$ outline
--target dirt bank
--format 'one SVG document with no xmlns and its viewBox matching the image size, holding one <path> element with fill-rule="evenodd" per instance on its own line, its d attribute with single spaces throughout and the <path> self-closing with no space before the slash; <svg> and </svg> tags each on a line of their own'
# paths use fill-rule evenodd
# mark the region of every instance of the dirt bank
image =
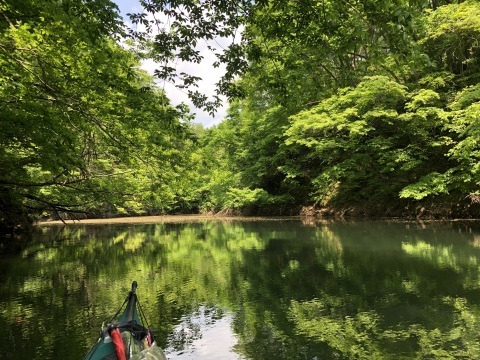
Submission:
<svg viewBox="0 0 480 360">
<path fill-rule="evenodd" d="M 301 217 L 257 217 L 235 216 L 198 215 L 163 215 L 161 216 L 140 216 L 130 217 L 108 218 L 91 219 L 71 220 L 59 221 L 61 220 L 49 221 L 44 221 L 36 223 L 36 225 L 44 226 L 47 225 L 76 224 L 80 225 L 87 224 L 136 224 L 167 223 L 173 223 L 209 221 L 279 221 L 299 219 Z"/>
</svg>

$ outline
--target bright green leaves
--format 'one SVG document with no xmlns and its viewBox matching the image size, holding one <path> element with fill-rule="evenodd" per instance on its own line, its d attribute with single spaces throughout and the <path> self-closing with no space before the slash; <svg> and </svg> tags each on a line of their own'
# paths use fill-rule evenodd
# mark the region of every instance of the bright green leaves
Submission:
<svg viewBox="0 0 480 360">
<path fill-rule="evenodd" d="M 152 79 L 139 70 L 140 63 L 136 55 L 122 47 L 110 34 L 119 35 L 115 6 L 109 1 L 85 2 L 80 1 L 52 2 L 44 0 L 45 8 L 27 8 L 11 5 L 1 19 L 9 21 L 9 26 L 3 26 L 0 38 L 0 63 L 2 67 L 0 95 L 0 163 L 2 167 L 0 178 L 0 192 L 17 205 L 0 205 L 0 221 L 15 225 L 25 219 L 11 220 L 9 214 L 38 214 L 44 211 L 57 212 L 84 212 L 102 214 L 163 212 L 174 209 L 177 201 L 175 190 L 189 160 L 181 157 L 192 147 L 186 126 L 180 123 L 188 117 L 184 110 L 171 107 L 164 93 L 154 86 Z"/>
<path fill-rule="evenodd" d="M 339 95 L 331 97 L 312 109 L 300 113 L 291 117 L 292 124 L 286 132 L 287 137 L 286 144 L 290 145 L 295 143 L 313 147 L 318 150 L 326 151 L 341 144 L 332 139 L 348 141 L 365 136 L 382 122 L 388 127 L 398 116 L 396 109 L 404 100 L 405 94 L 405 88 L 398 84 L 383 77 L 374 77 L 366 79 L 354 89 L 343 89 Z"/>
<path fill-rule="evenodd" d="M 14 203 L 33 208 L 75 209 L 126 214 L 158 212 L 262 208 L 311 204 L 384 204 L 386 199 L 403 205 L 399 197 L 417 201 L 450 194 L 465 196 L 477 193 L 480 182 L 479 117 L 479 5 L 474 0 L 440 7 L 424 13 L 426 2 L 388 1 L 347 2 L 302 0 L 298 1 L 143 1 L 147 12 L 163 12 L 172 22 L 162 23 L 141 14 L 133 15 L 134 22 L 147 26 L 146 33 L 132 31 L 139 43 L 129 40 L 129 47 L 146 51 L 139 55 L 120 46 L 115 39 L 123 33 L 111 1 L 21 1 L 4 3 L 0 20 L 0 112 L 0 163 L 3 171 L 0 177 L 0 191 Z M 179 80 L 198 105 L 213 112 L 220 99 L 210 100 L 194 88 L 198 78 L 188 73 L 175 74 L 172 59 L 197 62 L 202 60 L 196 45 L 219 36 L 231 36 L 242 25 L 243 39 L 219 53 L 217 65 L 226 64 L 227 70 L 217 92 L 244 98 L 232 103 L 225 122 L 192 137 L 191 116 L 184 107 L 173 108 L 166 97 L 139 68 L 139 57 L 148 55 L 165 66 L 156 73 L 164 79 Z M 153 39 L 152 30 L 157 27 L 165 30 Z"/>
<path fill-rule="evenodd" d="M 448 166 L 443 168 L 437 165 L 437 170 L 427 174 L 419 179 L 419 181 L 407 186 L 400 194 L 401 197 L 413 198 L 417 200 L 441 194 L 459 193 L 468 196 L 477 192 L 480 181 L 479 165 L 480 161 L 480 113 L 478 85 L 466 87 L 452 96 L 453 101 L 442 108 L 431 106 L 436 103 L 438 107 L 438 93 L 433 93 L 429 90 L 421 90 L 406 107 L 412 109 L 414 104 L 419 102 L 419 96 L 423 99 L 420 105 L 432 105 L 424 108 L 419 108 L 416 112 L 422 121 L 437 122 L 437 136 L 433 138 L 432 145 L 442 150 L 441 156 Z"/>
<path fill-rule="evenodd" d="M 412 98 L 405 106 L 407 110 L 411 111 L 415 111 L 422 107 L 434 107 L 440 105 L 440 95 L 436 92 L 432 90 L 426 89 L 421 89 Z"/>
<path fill-rule="evenodd" d="M 413 184 L 406 186 L 400 193 L 400 198 L 412 198 L 416 200 L 420 200 L 428 196 L 443 194 L 448 194 L 448 190 L 449 180 L 448 174 L 441 174 L 434 172 L 423 177 L 417 182 Z"/>
<path fill-rule="evenodd" d="M 357 188 L 359 179 L 363 177 L 374 179 L 380 170 L 379 166 L 374 163 L 377 156 L 391 147 L 390 140 L 384 138 L 392 132 L 398 117 L 396 108 L 404 101 L 405 93 L 404 87 L 383 77 L 373 77 L 366 79 L 353 89 L 345 89 L 336 96 L 329 98 L 310 110 L 302 112 L 291 117 L 291 125 L 285 132 L 287 137 L 285 143 L 291 147 L 305 146 L 311 148 L 309 158 L 315 162 L 308 167 L 315 201 L 325 205 L 336 197 L 339 191 L 348 192 L 347 188 L 353 191 Z M 289 172 L 288 168 L 284 167 L 284 171 Z"/>
<path fill-rule="evenodd" d="M 262 189 L 258 189 L 241 188 L 243 189 L 235 188 L 229 188 L 226 194 L 225 204 L 223 204 L 224 208 L 231 209 L 244 209 L 250 206 L 255 205 L 261 205 L 266 203 L 269 197 L 267 192 Z"/>
<path fill-rule="evenodd" d="M 462 110 L 458 110 L 453 118 L 450 128 L 452 132 L 458 136 L 458 141 L 449 151 L 447 156 L 459 163 L 453 170 L 455 171 L 452 177 L 455 182 L 456 186 L 469 194 L 477 193 L 480 185 L 480 102 L 478 101 Z"/>
<path fill-rule="evenodd" d="M 466 87 L 456 94 L 454 102 L 449 106 L 454 110 L 459 110 L 467 108 L 470 105 L 476 102 L 480 102 L 480 83 L 475 85 Z"/>
<path fill-rule="evenodd" d="M 417 70 L 429 61 L 418 49 L 418 19 L 424 6 L 423 2 L 369 0 L 360 2 L 349 2 L 306 0 L 286 2 L 282 0 L 256 1 L 235 0 L 171 1 L 154 0 L 140 2 L 148 14 L 157 14 L 151 21 L 145 13 L 131 15 L 132 23 L 144 26 L 146 31 L 131 31 L 134 38 L 152 45 L 150 54 L 159 65 L 156 76 L 172 82 L 178 81 L 179 87 L 197 86 L 199 78 L 185 73 L 177 74 L 174 65 L 176 60 L 196 63 L 204 61 L 197 48 L 199 43 L 221 37 L 233 39 L 227 48 L 220 50 L 210 49 L 216 52 L 217 60 L 216 67 L 221 63 L 226 64 L 226 72 L 218 85 L 217 94 L 225 94 L 230 98 L 247 95 L 236 84 L 237 76 L 252 75 L 259 80 L 258 85 L 273 95 L 275 103 L 290 106 L 316 101 L 318 97 L 333 93 L 332 89 L 356 85 L 363 76 L 371 74 L 374 66 L 376 74 L 393 74 L 398 77 L 405 74 L 404 66 L 408 63 L 410 67 Z M 207 99 L 201 92 L 189 91 L 194 103 L 213 111 L 218 102 Z M 165 17 L 159 18 L 158 13 L 162 13 Z M 262 70 L 270 67 L 268 73 Z M 240 43 L 237 38 L 241 32 Z M 295 89 L 302 89 L 299 94 Z"/>
<path fill-rule="evenodd" d="M 245 26 L 243 44 L 248 66 L 241 79 L 236 83 L 244 96 L 235 129 L 235 147 L 228 147 L 231 154 L 229 167 L 237 177 L 235 188 L 262 189 L 275 196 L 291 196 L 300 202 L 342 207 L 347 206 L 385 207 L 389 202 L 400 211 L 407 206 L 407 200 L 420 201 L 440 199 L 466 198 L 479 192 L 479 98 L 478 76 L 480 72 L 478 47 L 480 8 L 476 0 L 441 6 L 447 2 L 365 1 L 361 2 L 303 1 L 287 2 L 273 0 L 249 4 L 252 10 Z"/>
<path fill-rule="evenodd" d="M 424 88 L 410 97 L 407 88 L 385 77 L 378 76 L 366 78 L 356 88 L 341 90 L 339 94 L 324 101 L 314 108 L 291 117 L 291 125 L 286 132 L 286 144 L 290 146 L 305 146 L 310 149 L 310 158 L 315 158 L 318 166 L 312 174 L 312 189 L 315 200 L 325 206 L 342 198 L 355 199 L 367 199 L 375 194 L 399 191 L 403 186 L 404 179 L 414 178 L 429 171 L 428 159 L 437 152 L 437 148 L 431 144 L 431 137 L 444 123 L 443 109 L 434 107 L 441 105 L 439 93 Z M 402 197 L 420 198 L 419 191 L 410 190 L 402 192 Z M 431 194 L 446 192 L 446 188 L 441 188 L 439 181 L 435 181 L 435 188 L 431 188 Z M 425 181 L 417 186 L 423 188 L 423 195 L 428 192 Z"/>
<path fill-rule="evenodd" d="M 437 63 L 440 69 L 465 76 L 468 81 L 478 81 L 478 77 L 480 65 L 479 61 L 480 55 L 480 45 L 478 41 L 480 37 L 480 4 L 476 1 L 466 1 L 459 4 L 452 4 L 440 7 L 427 18 L 426 26 L 427 32 L 421 43 L 432 60 Z"/>
</svg>

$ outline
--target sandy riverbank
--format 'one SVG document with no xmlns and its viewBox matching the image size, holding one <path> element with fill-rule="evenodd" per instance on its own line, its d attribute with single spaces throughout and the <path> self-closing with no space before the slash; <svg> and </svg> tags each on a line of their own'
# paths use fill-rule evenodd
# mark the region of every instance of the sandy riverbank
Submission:
<svg viewBox="0 0 480 360">
<path fill-rule="evenodd" d="M 63 222 L 59 220 L 51 221 L 42 221 L 35 224 L 41 226 L 50 225 L 77 224 L 75 225 L 94 224 L 140 224 L 163 223 L 167 222 L 170 223 L 193 222 L 198 221 L 267 221 L 292 220 L 299 219 L 299 217 L 252 217 L 230 216 L 200 215 L 164 215 L 160 216 L 148 216 L 126 217 L 112 218 L 90 219 L 66 220 Z"/>
</svg>

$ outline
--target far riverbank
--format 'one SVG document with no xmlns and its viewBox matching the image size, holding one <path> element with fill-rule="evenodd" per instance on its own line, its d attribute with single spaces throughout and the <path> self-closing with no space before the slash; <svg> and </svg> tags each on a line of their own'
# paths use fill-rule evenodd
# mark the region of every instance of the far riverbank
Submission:
<svg viewBox="0 0 480 360">
<path fill-rule="evenodd" d="M 259 217 L 237 216 L 230 216 L 202 215 L 195 214 L 191 215 L 170 215 L 148 216 L 137 216 L 129 217 L 107 218 L 86 219 L 70 220 L 55 220 L 38 222 L 35 224 L 40 226 L 49 225 L 74 224 L 78 224 L 82 225 L 87 224 L 140 224 L 173 222 L 177 223 L 201 221 L 209 220 L 220 221 L 274 221 L 297 220 L 306 217 L 297 216 L 275 217 Z"/>
</svg>

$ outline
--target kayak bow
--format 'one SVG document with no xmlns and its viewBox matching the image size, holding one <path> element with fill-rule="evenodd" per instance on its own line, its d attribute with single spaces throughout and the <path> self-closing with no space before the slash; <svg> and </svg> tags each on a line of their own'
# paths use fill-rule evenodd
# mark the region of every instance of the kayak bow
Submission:
<svg viewBox="0 0 480 360">
<path fill-rule="evenodd" d="M 106 326 L 101 329 L 99 338 L 87 354 L 84 360 L 111 360 L 144 359 L 147 353 L 149 359 L 157 359 L 166 360 L 164 353 L 155 343 L 154 336 L 149 328 L 144 315 L 142 311 L 136 294 L 137 284 L 135 280 L 132 284 L 132 289 L 127 296 L 123 304 Z M 121 314 L 115 322 L 115 320 L 120 313 Z"/>
</svg>

